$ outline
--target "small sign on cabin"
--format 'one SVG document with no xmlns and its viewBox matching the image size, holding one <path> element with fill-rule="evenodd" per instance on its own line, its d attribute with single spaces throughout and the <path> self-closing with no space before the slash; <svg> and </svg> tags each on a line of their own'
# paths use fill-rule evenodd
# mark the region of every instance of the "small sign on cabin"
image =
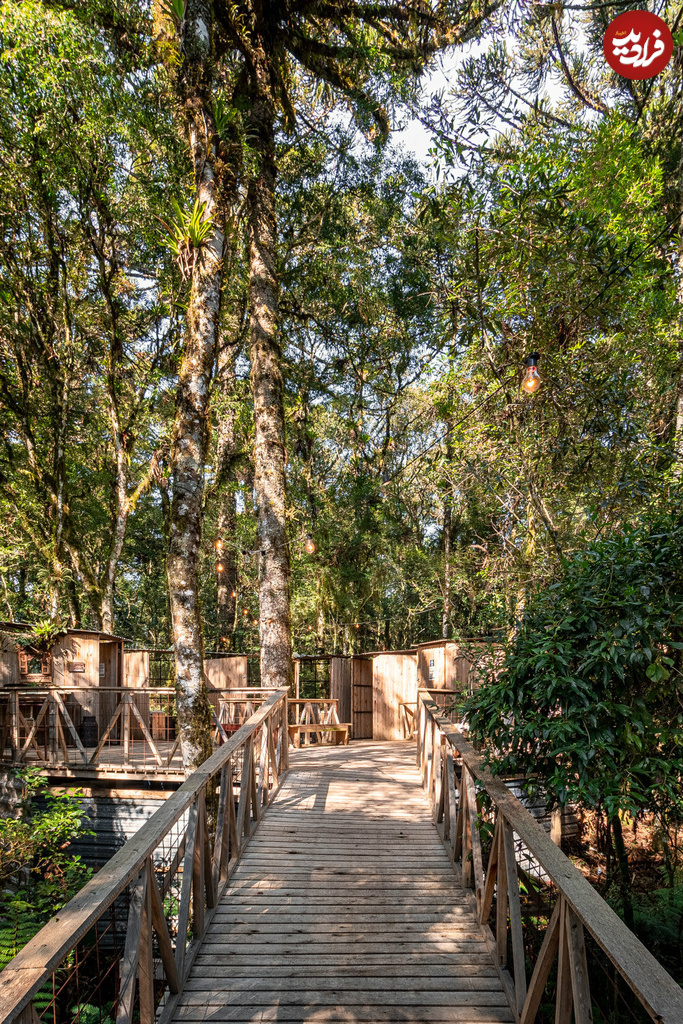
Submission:
<svg viewBox="0 0 683 1024">
<path fill-rule="evenodd" d="M 68 661 L 67 664 L 67 671 L 74 673 L 84 673 L 86 667 L 85 662 L 79 661 Z"/>
<path fill-rule="evenodd" d="M 430 682 L 434 681 L 435 675 L 435 667 L 434 669 L 435 662 L 433 658 L 430 658 L 429 663 L 429 680 Z"/>
</svg>

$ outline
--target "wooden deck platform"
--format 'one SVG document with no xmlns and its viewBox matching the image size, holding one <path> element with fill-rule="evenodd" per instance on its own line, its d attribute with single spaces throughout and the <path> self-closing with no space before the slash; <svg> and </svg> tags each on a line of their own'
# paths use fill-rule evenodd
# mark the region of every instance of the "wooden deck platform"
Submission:
<svg viewBox="0 0 683 1024">
<path fill-rule="evenodd" d="M 483 936 L 458 885 L 432 820 L 414 763 L 414 747 L 408 743 L 356 742 L 350 746 L 312 747 L 292 752 L 289 775 L 245 852 L 203 941 L 172 1020 L 179 1022 L 343 1022 L 500 1024 L 514 1020 Z"/>
</svg>

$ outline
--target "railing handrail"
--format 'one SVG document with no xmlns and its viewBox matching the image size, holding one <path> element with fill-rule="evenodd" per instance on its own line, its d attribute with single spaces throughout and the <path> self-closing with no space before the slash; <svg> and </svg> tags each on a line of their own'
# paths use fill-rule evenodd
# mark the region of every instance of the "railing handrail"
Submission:
<svg viewBox="0 0 683 1024">
<path fill-rule="evenodd" d="M 18 1010 L 28 1003 L 35 993 L 72 948 L 90 929 L 138 874 L 168 832 L 191 806 L 206 784 L 256 731 L 278 705 L 286 699 L 289 687 L 271 691 L 272 695 L 229 740 L 216 750 L 163 804 L 138 831 L 70 901 L 38 932 L 3 970 L 0 997 L 0 1024 L 14 1019 Z"/>
<path fill-rule="evenodd" d="M 440 713 L 441 709 L 429 698 L 422 696 L 422 704 L 440 731 L 462 760 L 474 779 L 485 789 L 514 831 L 545 871 L 557 889 L 652 1017 L 663 1024 L 680 1024 L 683 1019 L 683 991 L 659 962 L 630 930 L 616 913 L 602 898 L 513 793 L 485 767 L 483 757 L 476 752 L 472 744 Z"/>
<path fill-rule="evenodd" d="M 54 692 L 82 692 L 92 694 L 111 692 L 131 694 L 144 693 L 162 695 L 176 695 L 176 687 L 158 686 L 143 687 L 131 686 L 79 686 L 68 684 L 42 684 L 9 685 L 0 688 L 0 696 L 14 694 L 35 696 L 48 694 Z"/>
<path fill-rule="evenodd" d="M 288 703 L 291 704 L 320 704 L 325 703 L 329 704 L 334 703 L 338 703 L 339 698 L 289 698 Z"/>
</svg>

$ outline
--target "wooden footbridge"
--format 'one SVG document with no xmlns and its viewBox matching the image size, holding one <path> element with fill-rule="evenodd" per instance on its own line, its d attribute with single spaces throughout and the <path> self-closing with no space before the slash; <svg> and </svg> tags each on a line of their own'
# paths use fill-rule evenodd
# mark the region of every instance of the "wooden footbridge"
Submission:
<svg viewBox="0 0 683 1024">
<path fill-rule="evenodd" d="M 420 693 L 417 741 L 310 746 L 288 755 L 287 693 L 277 690 L 177 791 L 88 884 L 0 974 L 0 1022 L 167 1023 L 175 1022 L 459 1022 L 471 1024 L 653 1020 L 670 1024 L 683 1023 L 683 992 L 603 901 L 506 786 L 486 774 L 476 753 L 425 692 Z"/>
</svg>

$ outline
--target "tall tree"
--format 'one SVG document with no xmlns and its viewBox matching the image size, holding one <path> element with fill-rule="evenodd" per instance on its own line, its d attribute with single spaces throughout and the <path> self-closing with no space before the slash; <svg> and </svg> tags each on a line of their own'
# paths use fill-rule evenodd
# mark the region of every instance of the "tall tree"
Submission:
<svg viewBox="0 0 683 1024">
<path fill-rule="evenodd" d="M 383 135 L 388 129 L 387 105 L 402 92 L 406 96 L 413 81 L 439 46 L 463 41 L 474 33 L 495 4 L 480 6 L 440 4 L 434 8 L 420 0 L 402 6 L 391 3 L 370 4 L 349 0 L 333 4 L 281 0 L 265 4 L 216 5 L 216 18 L 229 49 L 238 53 L 242 62 L 249 142 L 255 158 L 247 189 L 246 214 L 248 222 L 251 374 L 255 423 L 255 488 L 259 519 L 259 544 L 263 553 L 260 580 L 261 681 L 266 687 L 288 683 L 291 669 L 290 566 L 286 524 L 284 405 L 278 321 L 279 274 L 276 199 L 277 171 L 275 145 L 279 113 L 290 130 L 296 121 L 296 82 L 303 80 L 349 101 L 364 127 Z"/>
</svg>

